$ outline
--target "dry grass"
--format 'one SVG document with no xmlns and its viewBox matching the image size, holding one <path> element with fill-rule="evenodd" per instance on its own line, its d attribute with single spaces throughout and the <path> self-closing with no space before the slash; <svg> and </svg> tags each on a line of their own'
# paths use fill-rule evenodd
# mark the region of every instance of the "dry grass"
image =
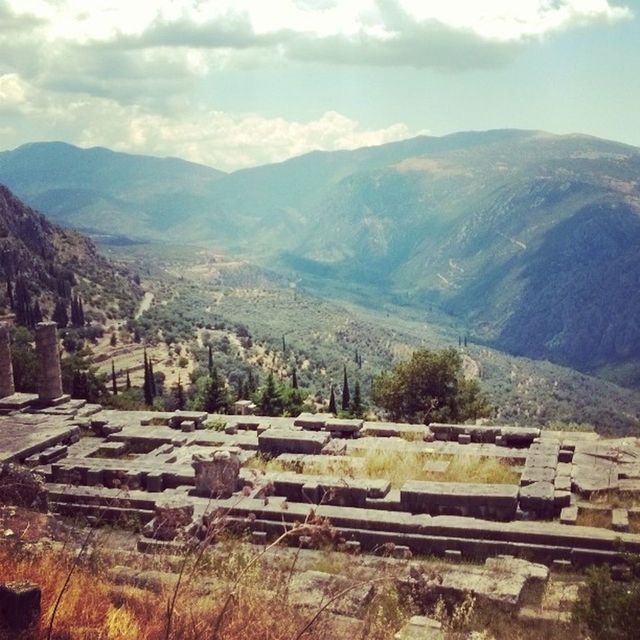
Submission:
<svg viewBox="0 0 640 640">
<path fill-rule="evenodd" d="M 577 525 L 582 526 L 611 529 L 611 512 L 606 510 L 596 509 L 589 509 L 579 508 L 578 515 L 576 522 Z"/>
<path fill-rule="evenodd" d="M 484 458 L 476 456 L 445 456 L 419 451 L 389 449 L 391 450 L 370 450 L 354 457 L 328 456 L 304 464 L 303 473 L 310 475 L 331 475 L 344 478 L 389 480 L 393 488 L 399 488 L 408 480 L 417 480 L 451 482 L 467 482 L 489 484 L 519 484 L 519 474 L 505 462 L 497 458 Z M 248 463 L 247 467 L 260 472 L 277 473 L 289 470 L 277 460 L 267 460 L 257 456 Z M 425 469 L 425 465 L 432 461 L 445 461 L 449 463 L 445 472 L 439 473 Z"/>
<path fill-rule="evenodd" d="M 393 488 L 399 488 L 408 480 L 417 480 L 449 482 L 464 482 L 502 484 L 518 484 L 519 474 L 499 459 L 470 456 L 445 457 L 417 451 L 387 450 L 374 450 L 368 452 L 350 464 L 348 458 L 342 463 L 337 460 L 329 460 L 326 467 L 317 463 L 305 466 L 305 472 L 340 474 L 347 477 L 389 480 Z M 449 463 L 445 472 L 439 473 L 427 470 L 424 465 L 432 461 L 445 461 Z"/>
<path fill-rule="evenodd" d="M 0 546 L 0 564 L 3 581 L 33 581 L 42 588 L 42 614 L 40 626 L 24 636 L 25 640 L 47 640 L 52 610 L 72 568 L 72 577 L 61 599 L 55 618 L 51 640 L 165 640 L 169 603 L 175 594 L 170 581 L 159 593 L 115 584 L 100 563 L 74 566 L 72 556 L 61 552 L 26 553 Z M 324 612 L 303 635 L 299 634 L 309 623 L 317 612 L 298 608 L 288 603 L 285 593 L 287 581 L 279 571 L 266 569 L 247 555 L 237 544 L 235 549 L 222 566 L 211 566 L 205 561 L 196 571 L 191 557 L 175 602 L 169 640 L 214 640 L 321 640 L 328 637 L 338 637 L 331 631 L 335 620 Z M 392 636 L 407 615 L 400 605 L 390 610 L 383 586 L 369 609 L 362 640 L 382 640 Z M 0 640 L 19 640 L 14 634 L 4 634 L 0 630 Z M 162 559 L 155 559 L 155 568 L 160 570 Z"/>
</svg>

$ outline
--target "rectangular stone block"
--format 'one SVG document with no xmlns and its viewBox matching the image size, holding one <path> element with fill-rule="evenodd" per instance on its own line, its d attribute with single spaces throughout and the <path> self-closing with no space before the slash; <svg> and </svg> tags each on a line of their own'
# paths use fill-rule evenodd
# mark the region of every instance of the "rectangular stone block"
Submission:
<svg viewBox="0 0 640 640">
<path fill-rule="evenodd" d="M 414 513 L 446 514 L 482 517 L 498 519 L 510 519 L 514 517 L 517 508 L 518 496 L 518 487 L 514 485 L 500 484 L 481 484 L 446 482 L 409 481 L 402 486 L 400 493 L 402 506 L 404 510 Z"/>
<path fill-rule="evenodd" d="M 471 442 L 471 434 L 459 434 L 458 437 L 458 443 L 463 445 L 472 443 Z"/>
<path fill-rule="evenodd" d="M 560 520 L 561 524 L 571 525 L 575 525 L 577 521 L 578 513 L 578 506 L 569 506 L 561 509 Z"/>
<path fill-rule="evenodd" d="M 629 527 L 629 523 L 628 510 L 620 508 L 616 508 L 612 510 L 612 530 L 620 532 L 624 532 L 628 531 Z"/>
<path fill-rule="evenodd" d="M 320 454 L 323 448 L 329 440 L 330 436 L 326 433 L 320 433 L 301 431 L 291 431 L 270 429 L 258 435 L 258 447 L 260 452 L 272 456 L 276 456 L 286 453 Z"/>
</svg>

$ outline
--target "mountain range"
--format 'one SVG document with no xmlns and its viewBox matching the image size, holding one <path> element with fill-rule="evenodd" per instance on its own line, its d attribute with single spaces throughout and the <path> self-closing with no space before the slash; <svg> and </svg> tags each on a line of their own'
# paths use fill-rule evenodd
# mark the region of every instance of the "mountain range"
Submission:
<svg viewBox="0 0 640 640">
<path fill-rule="evenodd" d="M 34 143 L 0 154 L 0 181 L 57 222 L 106 234 L 206 244 L 310 281 L 365 291 L 374 301 L 387 295 L 415 307 L 436 306 L 451 314 L 475 341 L 521 355 L 549 360 L 632 386 L 640 386 L 640 164 L 640 149 L 584 135 L 559 136 L 537 131 L 499 130 L 455 134 L 439 138 L 423 136 L 395 143 L 349 151 L 313 152 L 284 162 L 228 173 L 179 160 L 126 155 L 103 149 L 80 149 L 61 143 Z"/>
</svg>

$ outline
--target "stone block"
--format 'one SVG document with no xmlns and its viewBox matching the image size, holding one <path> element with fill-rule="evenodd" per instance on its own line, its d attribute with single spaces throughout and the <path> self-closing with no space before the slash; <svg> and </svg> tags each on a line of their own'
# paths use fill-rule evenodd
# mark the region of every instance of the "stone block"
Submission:
<svg viewBox="0 0 640 640">
<path fill-rule="evenodd" d="M 150 537 L 161 540 L 173 540 L 192 523 L 194 511 L 194 507 L 192 503 L 185 499 L 180 499 L 176 498 L 171 500 L 160 501 L 156 503 L 154 520 L 150 524 L 151 533 Z"/>
<path fill-rule="evenodd" d="M 573 452 L 572 450 L 564 449 L 565 448 L 559 450 L 558 458 L 559 462 L 564 463 L 571 463 L 573 458 Z"/>
<path fill-rule="evenodd" d="M 28 582 L 6 582 L 0 584 L 0 627 L 15 633 L 26 631 L 37 623 L 40 617 L 41 609 L 41 590 L 38 585 Z"/>
<path fill-rule="evenodd" d="M 447 561 L 452 562 L 460 562 L 462 559 L 462 551 L 458 550 L 450 549 L 446 549 L 444 552 L 444 556 Z"/>
<path fill-rule="evenodd" d="M 195 431 L 196 429 L 196 422 L 191 420 L 184 420 L 179 423 L 180 429 L 182 432 L 186 433 L 190 433 Z"/>
<path fill-rule="evenodd" d="M 571 492 L 571 481 L 570 477 L 566 476 L 556 476 L 554 483 L 554 488 L 559 491 L 566 491 Z"/>
<path fill-rule="evenodd" d="M 323 448 L 329 441 L 330 436 L 326 433 L 320 433 L 301 431 L 296 431 L 276 430 L 270 429 L 258 435 L 258 447 L 260 452 L 267 455 L 276 456 L 286 453 L 320 454 Z"/>
<path fill-rule="evenodd" d="M 443 514 L 469 516 L 498 519 L 511 519 L 515 516 L 518 498 L 518 487 L 514 485 L 500 484 L 477 484 L 469 483 L 409 481 L 403 485 L 400 492 L 401 502 L 404 510 L 414 513 L 429 513 L 433 515 Z"/>
<path fill-rule="evenodd" d="M 325 421 L 324 429 L 334 434 L 339 434 L 343 436 L 352 436 L 360 432 L 364 424 L 364 420 L 356 419 L 331 418 Z"/>
<path fill-rule="evenodd" d="M 519 497 L 519 502 L 520 508 L 524 511 L 531 511 L 542 517 L 553 515 L 555 508 L 554 500 L 555 496 L 554 485 L 550 482 L 545 482 L 539 481 L 520 488 Z"/>
<path fill-rule="evenodd" d="M 554 488 L 554 507 L 556 512 L 561 509 L 571 505 L 571 495 L 570 491 L 560 490 Z"/>
<path fill-rule="evenodd" d="M 413 616 L 394 636 L 394 640 L 444 640 L 445 635 L 440 622 L 431 618 L 424 616 Z"/>
<path fill-rule="evenodd" d="M 458 443 L 463 445 L 472 443 L 471 442 L 471 434 L 459 434 L 458 437 Z"/>
<path fill-rule="evenodd" d="M 578 513 L 578 506 L 568 506 L 561 509 L 560 520 L 561 524 L 570 525 L 575 525 L 577 521 Z"/>
<path fill-rule="evenodd" d="M 523 487 L 540 482 L 553 483 L 556 476 L 555 470 L 547 467 L 525 467 L 520 479 L 520 486 Z"/>
<path fill-rule="evenodd" d="M 613 530 L 619 532 L 625 532 L 629 530 L 629 523 L 628 510 L 621 508 L 613 508 L 612 511 L 612 517 L 611 521 Z"/>
<path fill-rule="evenodd" d="M 201 496 L 219 498 L 229 498 L 236 491 L 241 464 L 238 449 L 230 449 L 216 451 L 209 457 L 194 454 L 192 465 L 195 470 L 195 494 Z"/>
<path fill-rule="evenodd" d="M 161 471 L 147 473 L 145 479 L 145 484 L 147 492 L 153 492 L 158 493 L 163 491 L 163 475 Z"/>
<path fill-rule="evenodd" d="M 251 543 L 258 545 L 266 545 L 268 541 L 268 537 L 266 532 L 260 531 L 252 531 L 251 536 Z"/>
</svg>

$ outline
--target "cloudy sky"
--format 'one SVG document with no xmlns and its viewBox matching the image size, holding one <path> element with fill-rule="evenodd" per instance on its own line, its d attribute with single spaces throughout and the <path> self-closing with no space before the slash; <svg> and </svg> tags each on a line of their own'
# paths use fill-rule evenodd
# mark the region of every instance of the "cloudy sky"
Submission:
<svg viewBox="0 0 640 640">
<path fill-rule="evenodd" d="M 559 133 L 582 132 L 640 145 L 640 2 L 629 0 L 0 0 L 0 151 L 37 140 L 62 140 L 82 146 L 98 145 L 129 152 L 177 156 L 229 170 L 280 160 L 314 149 L 335 149 L 382 143 L 424 133 L 441 135 L 460 130 L 511 127 L 543 129 Z"/>
</svg>

